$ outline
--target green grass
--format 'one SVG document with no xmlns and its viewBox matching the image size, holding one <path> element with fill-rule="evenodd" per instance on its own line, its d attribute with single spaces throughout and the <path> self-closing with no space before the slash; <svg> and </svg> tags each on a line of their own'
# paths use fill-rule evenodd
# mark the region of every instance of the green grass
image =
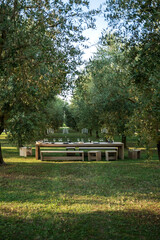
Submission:
<svg viewBox="0 0 160 240">
<path fill-rule="evenodd" d="M 14 147 L 7 147 L 5 142 L 2 147 L 4 159 L 7 165 L 0 168 L 0 240 L 86 240 L 140 240 L 155 240 L 159 239 L 160 233 L 160 204 L 159 200 L 160 172 L 160 166 L 157 155 L 154 153 L 154 160 L 147 161 L 143 152 L 141 160 L 132 160 L 125 158 L 125 161 L 77 162 L 42 162 L 32 157 L 23 158 L 19 157 L 18 150 Z"/>
</svg>

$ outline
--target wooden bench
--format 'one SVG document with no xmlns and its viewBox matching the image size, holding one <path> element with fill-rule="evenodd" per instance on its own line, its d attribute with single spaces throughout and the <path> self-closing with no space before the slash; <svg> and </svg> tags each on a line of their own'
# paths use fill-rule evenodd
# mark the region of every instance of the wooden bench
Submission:
<svg viewBox="0 0 160 240">
<path fill-rule="evenodd" d="M 117 151 L 113 150 L 115 151 L 111 150 L 113 151 L 105 151 L 106 160 L 108 161 L 111 160 L 117 160 L 118 156 L 118 155 Z"/>
<path fill-rule="evenodd" d="M 117 147 L 92 147 L 88 146 L 90 147 L 79 147 L 79 150 L 85 150 L 89 149 L 90 151 L 90 149 L 103 150 L 116 150 L 119 148 Z"/>
<path fill-rule="evenodd" d="M 140 159 L 140 156 L 141 150 L 136 149 L 132 149 L 131 151 L 131 148 L 128 152 L 128 158 L 133 159 Z"/>
<path fill-rule="evenodd" d="M 99 151 L 88 151 L 88 161 L 93 160 L 100 161 L 101 159 L 101 152 Z"/>
<path fill-rule="evenodd" d="M 71 150 L 75 151 L 75 147 L 66 147 L 66 150 Z"/>
<path fill-rule="evenodd" d="M 44 160 L 80 160 L 84 161 L 84 151 L 74 151 L 74 155 L 68 156 L 49 156 L 48 154 L 48 156 L 44 154 L 54 153 L 52 154 L 57 153 L 55 154 L 73 153 L 73 151 L 41 151 L 41 158 L 42 162 Z M 78 155 L 78 156 L 76 155 L 77 153 Z"/>
<path fill-rule="evenodd" d="M 90 147 L 79 147 L 79 150 L 96 150 L 94 151 L 99 150 L 105 150 L 101 152 L 101 154 L 104 158 L 105 154 L 104 151 L 107 150 L 113 150 L 118 151 L 118 147 L 92 147 L 88 146 Z M 86 157 L 87 155 L 87 153 L 83 153 L 85 154 Z"/>
<path fill-rule="evenodd" d="M 75 147 L 66 147 L 67 155 L 68 156 L 75 156 Z M 72 150 L 72 152 L 70 153 L 67 151 Z"/>
</svg>

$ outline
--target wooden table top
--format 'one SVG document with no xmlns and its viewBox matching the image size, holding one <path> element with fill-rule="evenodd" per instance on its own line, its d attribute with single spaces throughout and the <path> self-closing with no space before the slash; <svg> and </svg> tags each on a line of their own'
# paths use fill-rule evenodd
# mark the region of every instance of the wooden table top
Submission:
<svg viewBox="0 0 160 240">
<path fill-rule="evenodd" d="M 43 147 L 73 147 L 71 146 L 76 147 L 90 147 L 88 146 L 93 147 L 99 147 L 97 146 L 101 147 L 114 146 L 121 146 L 125 145 L 121 142 L 115 142 L 111 143 L 105 142 L 95 142 L 91 143 L 87 142 L 83 143 L 85 142 L 73 142 L 69 143 L 65 142 L 57 142 L 53 143 L 49 142 L 36 142 L 36 146 Z"/>
</svg>

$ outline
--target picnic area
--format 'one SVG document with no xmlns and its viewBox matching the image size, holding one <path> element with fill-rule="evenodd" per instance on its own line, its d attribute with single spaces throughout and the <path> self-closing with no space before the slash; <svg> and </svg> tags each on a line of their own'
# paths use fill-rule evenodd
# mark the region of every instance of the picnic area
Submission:
<svg viewBox="0 0 160 240">
<path fill-rule="evenodd" d="M 35 145 L 32 146 L 32 155 L 25 157 L 19 155 L 19 150 L 14 146 L 9 144 L 5 134 L 1 136 L 3 154 L 6 164 L 3 168 L 0 168 L 0 194 L 1 198 L 0 207 L 1 216 L 0 233 L 1 239 L 75 239 L 81 240 L 88 239 L 158 239 L 160 226 L 159 184 L 160 184 L 159 175 L 160 169 L 156 151 L 157 150 L 153 150 L 153 156 L 152 160 L 146 160 L 146 151 L 141 151 L 141 159 L 128 159 L 128 150 L 125 150 L 124 159 L 106 161 L 104 156 L 101 161 L 92 160 L 88 161 L 87 155 L 84 160 L 47 160 L 42 161 L 35 158 Z"/>
<path fill-rule="evenodd" d="M 159 20 L 160 6 L 158 0 L 151 1 L 90 0 L 1 0 L 0 4 L 0 240 L 160 240 L 160 56 L 160 27 Z"/>
</svg>

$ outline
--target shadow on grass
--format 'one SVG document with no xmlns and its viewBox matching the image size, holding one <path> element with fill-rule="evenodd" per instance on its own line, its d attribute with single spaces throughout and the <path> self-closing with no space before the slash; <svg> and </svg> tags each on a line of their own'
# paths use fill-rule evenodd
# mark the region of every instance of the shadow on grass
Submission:
<svg viewBox="0 0 160 240">
<path fill-rule="evenodd" d="M 71 198 L 75 195 L 80 196 L 86 196 L 90 197 L 90 204 L 96 201 L 92 200 L 92 196 L 98 196 L 107 198 L 112 197 L 123 196 L 135 198 L 138 200 L 145 199 L 158 201 L 159 175 L 159 170 L 155 164 L 154 165 L 150 164 L 148 168 L 146 168 L 146 163 L 141 164 L 130 163 L 129 165 L 124 162 L 98 162 L 54 163 L 39 162 L 35 163 L 27 163 L 23 162 L 10 164 L 0 169 L 1 201 L 7 202 L 18 201 L 26 202 L 43 203 L 44 201 L 49 202 L 54 198 L 61 199 L 62 194 Z"/>
<path fill-rule="evenodd" d="M 152 213 L 152 212 L 139 211 L 133 210 L 135 211 L 129 210 L 131 211 L 98 211 L 87 213 L 80 213 L 76 214 L 70 213 L 61 213 L 49 211 L 47 212 L 40 211 L 37 215 L 27 216 L 13 216 L 10 214 L 0 217 L 1 224 L 0 227 L 0 239 L 7 240 L 20 240 L 24 239 L 31 240 L 75 240 L 109 240 L 107 239 L 116 240 L 136 240 L 143 239 L 148 240 L 159 239 L 160 231 L 159 216 Z"/>
</svg>

